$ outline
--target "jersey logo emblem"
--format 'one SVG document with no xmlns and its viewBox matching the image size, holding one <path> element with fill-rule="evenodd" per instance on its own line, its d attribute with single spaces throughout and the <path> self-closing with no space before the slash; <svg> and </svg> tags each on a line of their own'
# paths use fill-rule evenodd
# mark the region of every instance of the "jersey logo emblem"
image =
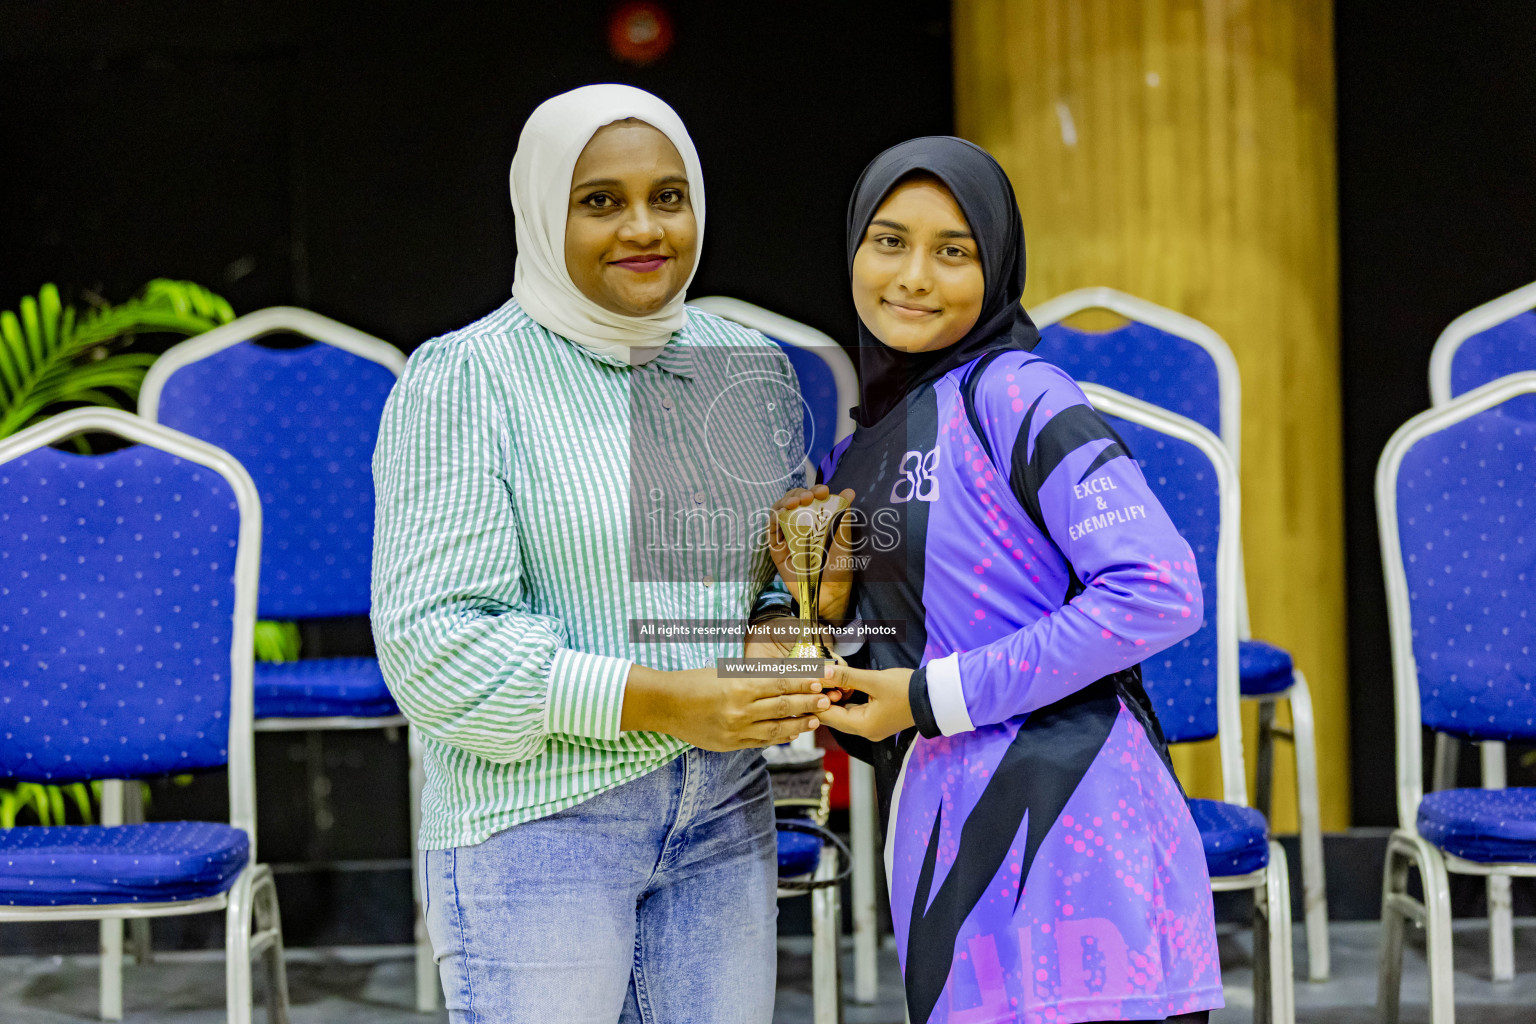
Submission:
<svg viewBox="0 0 1536 1024">
<path fill-rule="evenodd" d="M 936 472 L 940 456 L 940 448 L 936 445 L 927 452 L 906 451 L 900 464 L 901 475 L 894 483 L 889 496 L 889 502 L 893 504 L 909 502 L 914 499 L 929 502 L 937 500 L 939 493 L 939 484 Z"/>
</svg>

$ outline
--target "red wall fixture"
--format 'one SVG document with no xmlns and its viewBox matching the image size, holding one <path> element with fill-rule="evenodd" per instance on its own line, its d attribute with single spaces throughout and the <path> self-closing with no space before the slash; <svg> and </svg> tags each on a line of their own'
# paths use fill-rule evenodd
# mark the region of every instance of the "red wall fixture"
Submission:
<svg viewBox="0 0 1536 1024">
<path fill-rule="evenodd" d="M 673 45 L 675 34 L 671 16 L 662 4 L 645 0 L 632 0 L 616 5 L 609 18 L 608 27 L 609 50 L 616 59 L 635 65 L 646 65 L 654 62 L 667 54 Z"/>
</svg>

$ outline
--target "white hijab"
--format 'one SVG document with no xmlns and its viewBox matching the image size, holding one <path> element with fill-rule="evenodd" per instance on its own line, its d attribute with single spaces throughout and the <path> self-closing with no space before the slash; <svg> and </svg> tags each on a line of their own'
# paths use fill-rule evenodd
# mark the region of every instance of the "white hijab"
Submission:
<svg viewBox="0 0 1536 1024">
<path fill-rule="evenodd" d="M 667 136 L 682 157 L 700 244 L 703 237 L 705 206 L 701 167 L 694 146 L 682 122 L 670 106 L 647 92 L 625 85 L 605 84 L 584 87 L 552 97 L 537 107 L 525 124 L 511 165 L 510 184 L 517 250 L 513 296 L 532 319 L 551 331 L 595 352 L 635 364 L 649 361 L 685 322 L 684 295 L 697 267 L 697 257 L 682 291 L 658 311 L 644 316 L 629 316 L 609 311 L 585 296 L 572 281 L 565 262 L 565 230 L 574 166 L 585 146 L 600 127 L 632 117 L 652 126 Z"/>
</svg>

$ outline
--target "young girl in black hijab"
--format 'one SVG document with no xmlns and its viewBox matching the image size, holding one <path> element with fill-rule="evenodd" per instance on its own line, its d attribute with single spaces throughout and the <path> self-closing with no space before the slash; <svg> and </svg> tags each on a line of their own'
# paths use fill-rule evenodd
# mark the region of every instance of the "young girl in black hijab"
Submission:
<svg viewBox="0 0 1536 1024">
<path fill-rule="evenodd" d="M 820 480 L 853 496 L 851 601 L 835 575 L 824 588 L 823 616 L 905 623 L 904 639 L 866 644 L 830 684 L 856 696 L 820 715 L 856 755 L 874 762 L 888 824 L 887 854 L 893 917 L 914 1024 L 1199 1020 L 1222 1002 L 1210 887 L 1201 845 L 1135 666 L 1199 629 L 1203 606 L 1192 553 L 1148 487 L 1135 461 L 1065 373 L 1030 353 L 1038 337 L 1021 304 L 1026 256 L 1019 213 L 1007 175 L 984 150 L 956 138 L 923 138 L 895 146 L 865 169 L 849 206 L 849 259 L 860 329 L 861 398 L 856 429 L 823 463 Z M 786 494 L 784 505 L 809 501 L 812 491 Z"/>
</svg>

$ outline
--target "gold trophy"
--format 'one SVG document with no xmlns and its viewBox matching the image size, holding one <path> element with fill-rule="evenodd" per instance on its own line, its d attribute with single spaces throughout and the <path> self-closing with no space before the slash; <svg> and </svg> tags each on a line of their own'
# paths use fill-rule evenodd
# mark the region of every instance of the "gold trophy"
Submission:
<svg viewBox="0 0 1536 1024">
<path fill-rule="evenodd" d="M 788 551 L 788 564 L 799 579 L 796 596 L 799 606 L 800 638 L 787 656 L 794 658 L 836 660 L 822 640 L 819 615 L 819 592 L 834 528 L 849 502 L 840 495 L 834 493 L 805 505 L 776 510 L 775 516 Z"/>
</svg>

